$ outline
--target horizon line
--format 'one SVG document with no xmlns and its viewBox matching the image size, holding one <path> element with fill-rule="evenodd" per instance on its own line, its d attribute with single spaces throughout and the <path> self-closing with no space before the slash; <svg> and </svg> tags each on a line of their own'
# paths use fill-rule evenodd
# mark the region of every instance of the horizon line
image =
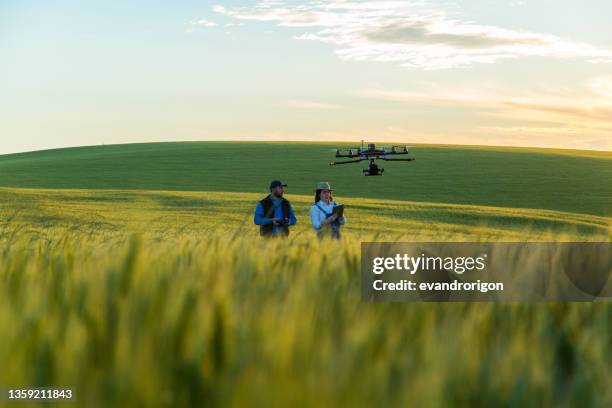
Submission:
<svg viewBox="0 0 612 408">
<path fill-rule="evenodd" d="M 290 144 L 302 143 L 317 144 L 337 144 L 344 145 L 364 143 L 368 143 L 367 139 L 356 139 L 354 142 L 349 140 L 309 140 L 305 139 L 289 140 L 241 139 L 220 139 L 188 140 L 142 141 L 136 141 L 74 145 L 61 146 L 19 151 L 0 152 L 0 157 L 57 150 L 112 146 L 147 144 L 196 143 L 258 143 L 281 144 L 285 143 Z M 478 148 L 532 150 L 576 152 L 603 153 L 602 154 L 608 153 L 612 154 L 612 150 L 608 149 L 579 149 L 575 148 L 528 145 L 523 146 L 511 145 L 444 143 L 416 142 L 382 141 L 372 141 L 378 145 L 410 145 L 426 147 Z"/>
</svg>

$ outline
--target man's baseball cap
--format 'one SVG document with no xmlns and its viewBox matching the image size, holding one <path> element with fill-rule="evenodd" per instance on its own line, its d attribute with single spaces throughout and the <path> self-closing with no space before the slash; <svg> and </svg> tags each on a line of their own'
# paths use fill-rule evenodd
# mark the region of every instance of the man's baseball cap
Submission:
<svg viewBox="0 0 612 408">
<path fill-rule="evenodd" d="M 287 184 L 283 184 L 280 180 L 275 180 L 271 182 L 270 186 L 270 190 L 271 190 L 277 187 L 287 187 Z"/>
</svg>

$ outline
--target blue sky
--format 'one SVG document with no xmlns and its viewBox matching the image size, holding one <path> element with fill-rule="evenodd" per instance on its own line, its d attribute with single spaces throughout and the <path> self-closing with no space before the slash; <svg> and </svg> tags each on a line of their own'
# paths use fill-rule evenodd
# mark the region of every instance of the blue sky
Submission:
<svg viewBox="0 0 612 408">
<path fill-rule="evenodd" d="M 612 137 L 612 27 L 607 20 L 612 16 L 611 1 L 484 1 L 386 1 L 145 1 L 3 1 L 0 5 L 0 153 L 69 146 L 151 141 L 192 140 L 380 140 L 413 143 L 446 143 L 552 147 L 609 150 Z"/>
</svg>

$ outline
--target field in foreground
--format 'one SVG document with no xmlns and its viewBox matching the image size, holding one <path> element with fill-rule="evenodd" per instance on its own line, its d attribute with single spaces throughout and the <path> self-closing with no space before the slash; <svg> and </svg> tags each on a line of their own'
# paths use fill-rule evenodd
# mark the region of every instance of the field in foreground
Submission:
<svg viewBox="0 0 612 408">
<path fill-rule="evenodd" d="M 296 229 L 289 241 L 261 241 L 250 218 L 257 194 L 177 192 L 0 189 L 0 362 L 0 384 L 19 387 L 40 385 L 73 386 L 79 406 L 190 406 L 205 405 L 362 406 L 366 405 L 417 406 L 605 406 L 611 399 L 609 380 L 611 304 L 607 303 L 536 303 L 372 304 L 360 300 L 359 253 L 361 240 L 515 241 L 610 240 L 608 217 L 551 211 L 346 198 L 350 216 L 343 242 L 319 242 L 305 224 Z M 298 215 L 305 213 L 311 197 L 293 196 Z"/>
<path fill-rule="evenodd" d="M 612 397 L 609 385 L 610 338 L 609 323 L 612 317 L 610 303 L 557 304 L 535 303 L 374 304 L 360 301 L 359 240 L 347 237 L 342 243 L 321 242 L 303 235 L 288 240 L 267 242 L 210 231 L 203 237 L 157 239 L 141 237 L 103 239 L 74 231 L 57 234 L 50 240 L 37 239 L 23 231 L 13 233 L 0 239 L 0 362 L 0 384 L 18 387 L 48 385 L 73 387 L 80 406 L 200 406 L 204 405 L 269 406 L 434 406 L 607 406 Z"/>
</svg>

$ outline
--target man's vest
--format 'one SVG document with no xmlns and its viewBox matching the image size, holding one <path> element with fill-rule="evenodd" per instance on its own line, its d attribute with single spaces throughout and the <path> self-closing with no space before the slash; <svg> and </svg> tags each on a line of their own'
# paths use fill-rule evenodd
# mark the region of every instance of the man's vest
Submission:
<svg viewBox="0 0 612 408">
<path fill-rule="evenodd" d="M 274 212 L 275 212 L 274 204 L 270 196 L 268 196 L 260 201 L 263 208 L 265 218 L 275 218 Z M 281 198 L 281 206 L 283 217 L 284 219 L 289 220 L 290 216 L 290 205 L 289 201 L 284 198 Z M 274 223 L 264 225 L 260 225 L 260 236 L 273 236 Z M 289 235 L 289 225 L 280 225 L 276 227 L 280 229 L 285 236 Z"/>
</svg>

